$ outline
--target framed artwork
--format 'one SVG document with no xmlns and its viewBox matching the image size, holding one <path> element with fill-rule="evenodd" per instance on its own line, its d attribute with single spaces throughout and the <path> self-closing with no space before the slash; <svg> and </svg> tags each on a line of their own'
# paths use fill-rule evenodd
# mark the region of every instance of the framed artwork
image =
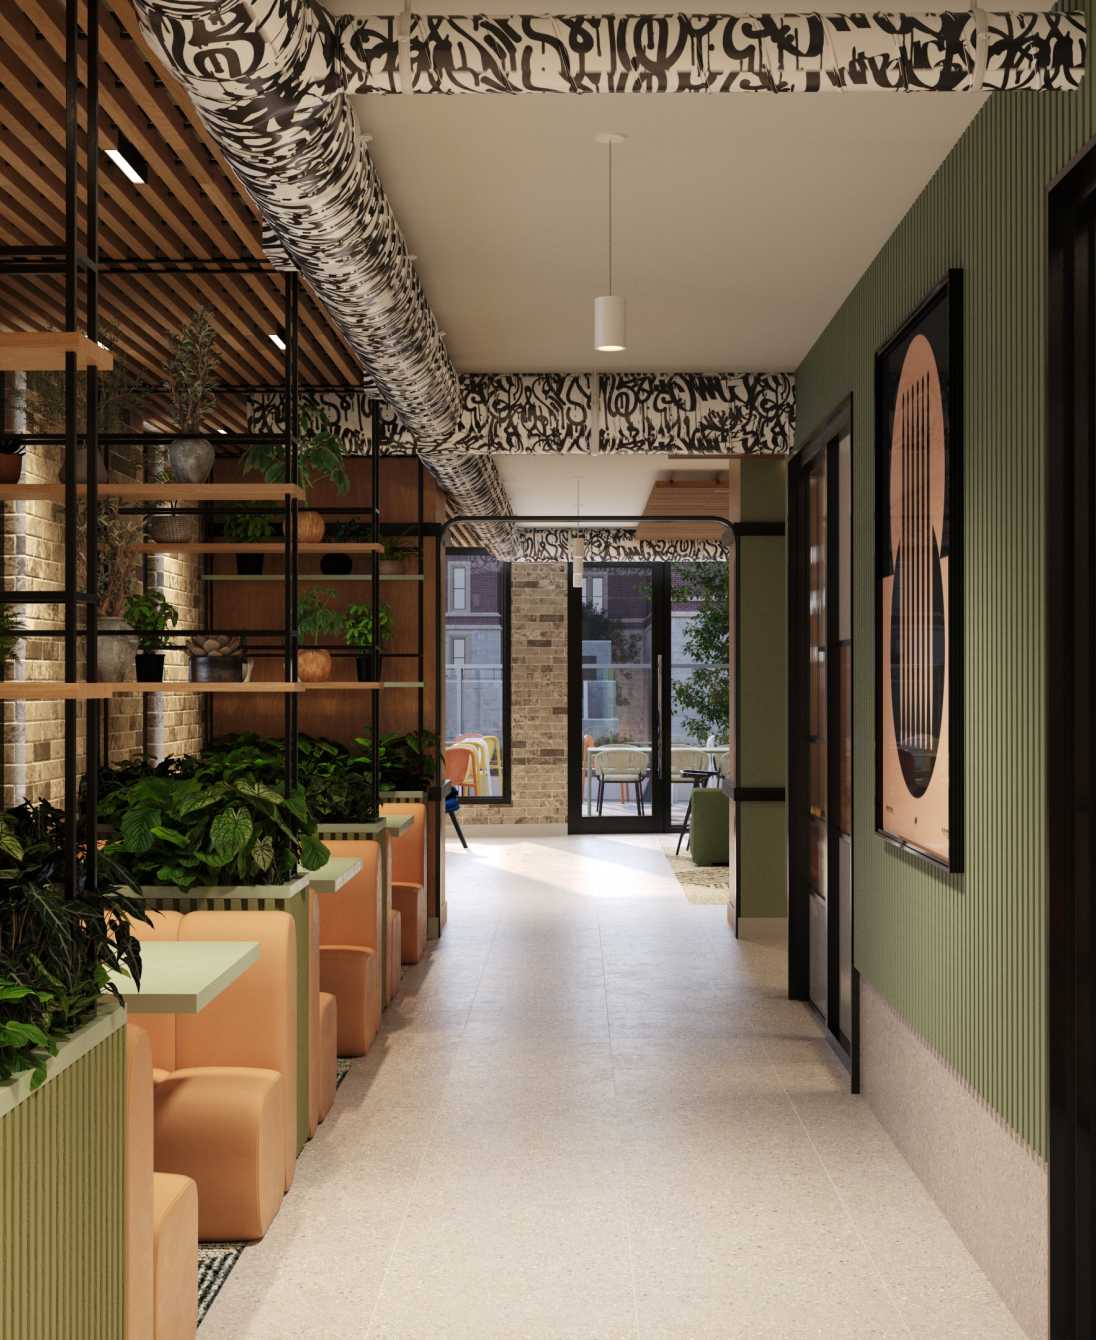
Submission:
<svg viewBox="0 0 1096 1340">
<path fill-rule="evenodd" d="M 962 271 L 952 269 L 875 357 L 876 599 L 876 831 L 900 847 L 955 873 L 963 869 L 962 685 L 962 527 L 961 470 L 962 399 Z"/>
</svg>

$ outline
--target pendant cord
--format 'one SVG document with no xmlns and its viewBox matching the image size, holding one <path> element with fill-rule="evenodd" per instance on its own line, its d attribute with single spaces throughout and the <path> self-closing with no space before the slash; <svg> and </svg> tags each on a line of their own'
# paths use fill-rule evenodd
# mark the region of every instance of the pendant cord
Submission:
<svg viewBox="0 0 1096 1340">
<path fill-rule="evenodd" d="M 609 296 L 613 295 L 613 145 L 610 140 L 609 146 L 608 201 L 608 246 Z"/>
</svg>

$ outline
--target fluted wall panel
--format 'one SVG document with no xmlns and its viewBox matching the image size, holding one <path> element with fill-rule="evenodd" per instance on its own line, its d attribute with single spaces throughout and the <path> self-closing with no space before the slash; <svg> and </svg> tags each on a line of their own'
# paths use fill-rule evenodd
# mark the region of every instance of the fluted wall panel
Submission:
<svg viewBox="0 0 1096 1340">
<path fill-rule="evenodd" d="M 1091 80 L 1079 92 L 1028 99 L 992 98 L 955 147 L 797 370 L 801 443 L 847 393 L 854 397 L 855 803 L 856 961 L 860 971 L 1016 1132 L 1042 1155 L 1046 1153 L 1044 559 L 1046 197 L 1048 186 L 1096 134 L 1096 98 Z M 965 271 L 964 484 L 965 562 L 965 874 L 950 877 L 886 845 L 874 832 L 873 355 L 950 266 Z"/>
<path fill-rule="evenodd" d="M 123 1297 L 125 1030 L 120 1028 L 0 1119 L 0 1336 L 5 1340 L 123 1340 Z"/>
</svg>

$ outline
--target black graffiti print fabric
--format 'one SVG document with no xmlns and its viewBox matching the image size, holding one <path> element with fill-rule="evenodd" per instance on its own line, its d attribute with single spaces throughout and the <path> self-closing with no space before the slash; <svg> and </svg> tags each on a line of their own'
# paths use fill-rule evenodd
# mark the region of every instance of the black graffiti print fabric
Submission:
<svg viewBox="0 0 1096 1340">
<path fill-rule="evenodd" d="M 970 10 L 929 14 L 858 14 L 495 16 L 411 15 L 404 62 L 400 50 L 399 20 L 388 17 L 338 20 L 338 35 L 348 86 L 355 93 L 421 94 L 826 92 L 831 91 L 970 91 L 979 86 L 979 21 Z M 988 91 L 1067 91 L 1078 87 L 1084 75 L 1087 41 L 1085 16 L 1077 12 L 986 13 L 982 88 Z"/>
</svg>

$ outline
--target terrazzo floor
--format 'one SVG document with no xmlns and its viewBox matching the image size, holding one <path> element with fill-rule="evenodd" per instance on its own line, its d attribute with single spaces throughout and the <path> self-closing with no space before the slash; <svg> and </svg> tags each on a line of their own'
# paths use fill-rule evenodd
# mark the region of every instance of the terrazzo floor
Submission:
<svg viewBox="0 0 1096 1340">
<path fill-rule="evenodd" d="M 448 851 L 449 927 L 423 963 L 408 972 L 375 1046 L 342 1083 L 334 1110 L 300 1159 L 294 1186 L 265 1240 L 245 1251 L 201 1328 L 199 1340 L 664 1340 L 921 1337 L 927 1340 L 1020 1340 L 1022 1332 L 861 1098 L 849 1097 L 847 1079 L 805 1006 L 784 999 L 784 949 L 733 941 L 721 906 L 691 905 L 681 892 L 655 837 L 484 838 L 470 828 L 471 851 Z"/>
</svg>

